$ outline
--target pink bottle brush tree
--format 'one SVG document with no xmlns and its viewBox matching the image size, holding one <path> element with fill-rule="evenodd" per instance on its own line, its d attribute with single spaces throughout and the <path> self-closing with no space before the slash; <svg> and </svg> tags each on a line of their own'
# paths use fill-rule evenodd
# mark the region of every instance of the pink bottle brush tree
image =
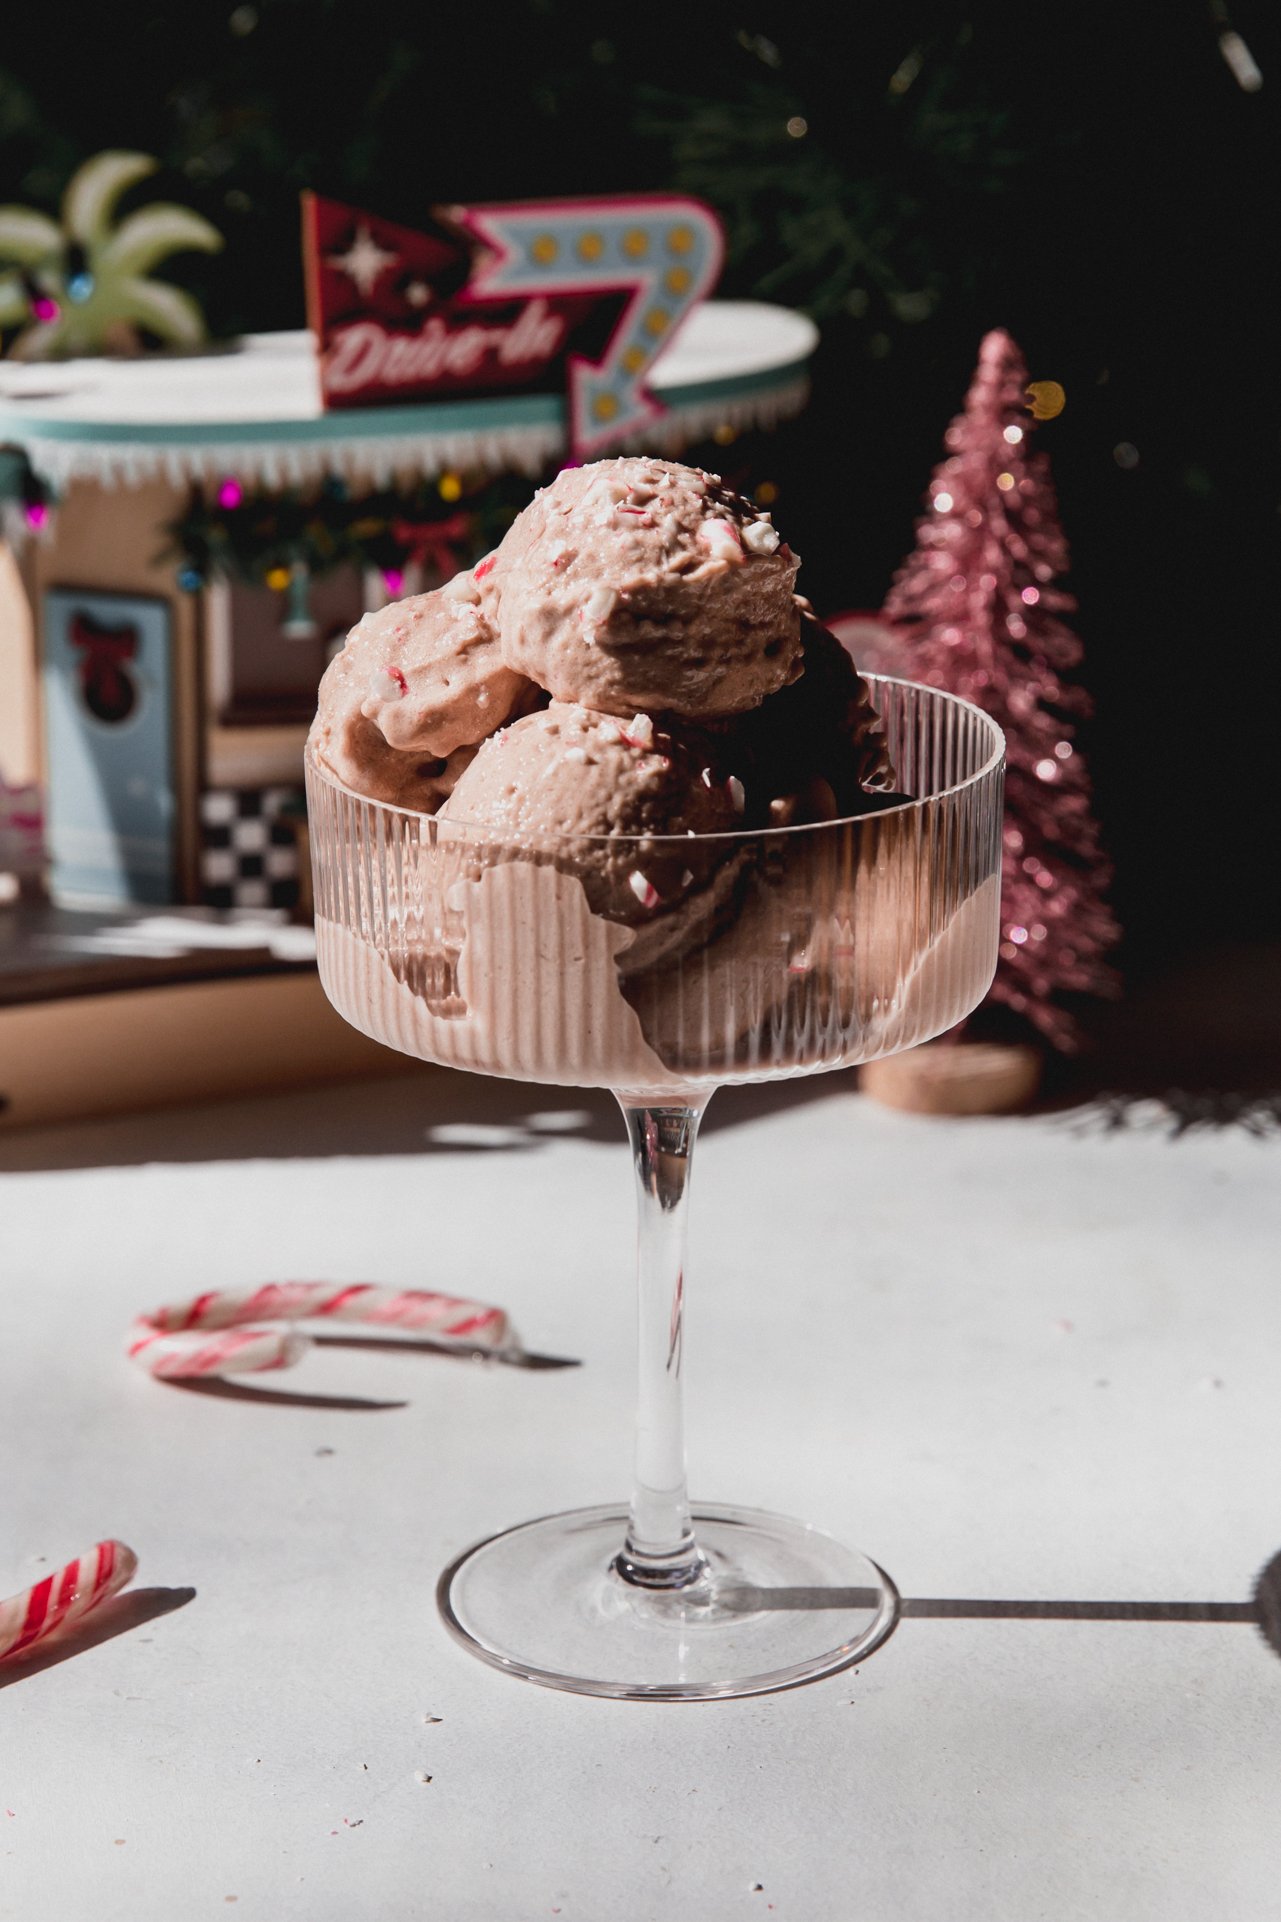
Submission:
<svg viewBox="0 0 1281 1922">
<path fill-rule="evenodd" d="M 1027 368 L 1013 339 L 999 329 L 986 335 L 963 411 L 946 430 L 946 456 L 933 474 L 914 550 L 896 577 L 884 610 L 902 640 L 903 674 L 965 696 L 990 713 L 1005 730 L 1008 746 L 1007 805 L 1003 858 L 1000 960 L 990 998 L 1027 1024 L 1055 1049 L 1071 1051 L 1079 1040 L 1073 997 L 1113 992 L 1116 979 L 1105 958 L 1120 933 L 1105 896 L 1111 873 L 1092 814 L 1089 777 L 1074 738 L 1074 723 L 1089 711 L 1088 696 L 1070 679 L 1082 656 L 1081 644 L 1065 620 L 1077 604 L 1060 583 L 1069 559 L 1046 454 L 1032 449 L 1036 415 L 1063 403 L 1060 390 L 1029 389 Z"/>
</svg>

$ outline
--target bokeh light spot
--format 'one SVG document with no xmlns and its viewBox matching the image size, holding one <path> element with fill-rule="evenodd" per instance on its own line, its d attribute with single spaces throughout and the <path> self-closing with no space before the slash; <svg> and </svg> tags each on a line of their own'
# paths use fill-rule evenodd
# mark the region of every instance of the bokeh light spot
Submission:
<svg viewBox="0 0 1281 1922">
<path fill-rule="evenodd" d="M 1062 412 L 1066 404 L 1065 389 L 1056 381 L 1038 381 L 1030 384 L 1024 392 L 1029 404 L 1029 410 L 1035 420 L 1042 421 L 1052 419 Z"/>
</svg>

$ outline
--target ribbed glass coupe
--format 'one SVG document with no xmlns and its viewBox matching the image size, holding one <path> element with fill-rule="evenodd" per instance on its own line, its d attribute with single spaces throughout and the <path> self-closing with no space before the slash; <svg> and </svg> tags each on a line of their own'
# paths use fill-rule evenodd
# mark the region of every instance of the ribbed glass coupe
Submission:
<svg viewBox="0 0 1281 1922">
<path fill-rule="evenodd" d="M 912 799 L 862 816 L 804 826 L 695 837 L 520 836 L 377 804 L 342 786 L 309 756 L 307 770 L 319 964 L 324 990 L 346 1020 L 383 1043 L 429 1061 L 525 1081 L 612 1089 L 624 1111 L 638 1190 L 639 1382 L 635 1485 L 630 1504 L 564 1512 L 524 1522 L 468 1549 L 441 1577 L 437 1596 L 447 1626 L 471 1651 L 494 1666 L 547 1686 L 622 1699 L 701 1700 L 765 1693 L 841 1669 L 863 1656 L 893 1629 L 898 1594 L 876 1563 L 805 1523 L 743 1507 L 691 1505 L 686 1488 L 682 1406 L 686 1204 L 698 1121 L 716 1087 L 845 1068 L 915 1045 L 953 1026 L 979 1002 L 991 981 L 997 953 L 1004 741 L 996 724 L 969 703 L 912 683 L 870 678 L 900 786 Z M 629 880 L 637 911 L 606 917 L 597 907 L 619 901 L 619 876 Z"/>
</svg>

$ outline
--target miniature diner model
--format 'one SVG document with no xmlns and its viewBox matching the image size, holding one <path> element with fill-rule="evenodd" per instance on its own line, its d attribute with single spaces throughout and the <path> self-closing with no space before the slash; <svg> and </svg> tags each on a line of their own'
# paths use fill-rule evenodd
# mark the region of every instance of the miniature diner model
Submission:
<svg viewBox="0 0 1281 1922">
<path fill-rule="evenodd" d="M 182 515 L 194 486 L 223 498 L 330 483 L 359 494 L 391 483 L 447 483 L 458 468 L 535 476 L 564 452 L 564 400 L 551 394 L 321 414 L 313 337 L 300 333 L 248 338 L 237 351 L 197 358 L 0 365 L 0 441 L 20 448 L 57 503 L 27 510 L 18 561 L 0 576 L 4 621 L 26 638 L 6 654 L 6 725 L 0 761 L 10 784 L 43 775 L 52 888 L 57 894 L 248 907 L 291 904 L 297 894 L 298 854 L 289 814 L 301 784 L 301 753 L 317 685 L 333 646 L 366 609 L 433 582 L 443 570 L 428 555 L 413 572 L 340 570 L 304 584 L 297 569 L 271 568 L 259 588 L 224 579 L 193 580 L 172 552 L 166 530 Z M 674 449 L 726 423 L 768 425 L 802 406 L 814 327 L 798 315 L 754 304 L 717 303 L 697 311 L 652 377 L 668 411 L 650 438 Z M 43 681 L 43 741 L 37 720 Z"/>
<path fill-rule="evenodd" d="M 446 578 L 493 545 L 535 481 L 561 464 L 630 442 L 672 453 L 713 434 L 772 424 L 803 406 L 816 330 L 806 318 L 756 302 L 701 305 L 721 264 L 720 225 L 701 203 L 670 196 L 428 209 L 420 232 L 312 195 L 304 196 L 303 242 L 309 328 L 207 348 L 195 303 L 160 280 L 107 285 L 112 261 L 145 245 L 145 268 L 182 246 L 218 247 L 219 237 L 188 210 L 159 204 L 116 217 L 117 201 L 153 169 L 147 156 L 107 153 L 86 164 L 65 192 L 61 227 L 35 209 L 0 209 L 0 248 L 23 266 L 0 277 L 0 324 L 20 323 L 0 364 L 0 524 L 12 550 L 0 572 L 0 613 L 20 644 L 7 650 L 0 769 L 10 786 L 41 782 L 51 887 L 56 898 L 288 908 L 298 901 L 302 748 L 321 673 L 361 614 Z M 123 344 L 92 324 L 98 307 L 146 284 L 186 323 L 176 353 L 143 354 L 133 315 L 132 358 L 56 358 Z M 496 524 L 478 505 L 511 476 L 515 494 Z M 66 279 L 66 237 L 79 241 L 94 270 Z"/>
</svg>

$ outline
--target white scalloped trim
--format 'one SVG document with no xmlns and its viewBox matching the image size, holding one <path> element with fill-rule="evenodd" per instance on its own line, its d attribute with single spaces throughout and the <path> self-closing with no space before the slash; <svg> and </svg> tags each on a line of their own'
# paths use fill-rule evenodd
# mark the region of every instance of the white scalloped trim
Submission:
<svg viewBox="0 0 1281 1922">
<path fill-rule="evenodd" d="M 214 481 L 230 472 L 248 483 L 274 489 L 318 483 L 334 473 L 354 483 L 386 487 L 399 478 L 431 478 L 453 467 L 473 467 L 491 474 L 514 472 L 535 476 L 565 449 L 564 433 L 557 425 L 475 431 L 349 438 L 303 443 L 294 441 L 172 445 L 91 440 L 28 440 L 25 448 L 35 472 L 58 492 L 73 481 L 88 480 L 105 487 L 135 487 L 159 478 L 178 486 Z M 804 377 L 773 391 L 673 408 L 628 444 L 674 454 L 724 424 L 740 431 L 753 427 L 771 427 L 803 409 L 810 385 Z"/>
<path fill-rule="evenodd" d="M 161 477 L 176 485 L 215 480 L 231 472 L 249 483 L 276 489 L 321 481 L 330 474 L 380 487 L 401 476 L 433 476 L 457 465 L 478 466 L 489 472 L 537 473 L 564 443 L 559 429 L 550 426 L 472 433 L 377 436 L 300 443 L 296 441 L 161 445 L 126 442 L 29 440 L 25 448 L 32 466 L 43 480 L 59 491 L 72 481 L 88 479 L 106 487 L 134 487 Z"/>
</svg>

